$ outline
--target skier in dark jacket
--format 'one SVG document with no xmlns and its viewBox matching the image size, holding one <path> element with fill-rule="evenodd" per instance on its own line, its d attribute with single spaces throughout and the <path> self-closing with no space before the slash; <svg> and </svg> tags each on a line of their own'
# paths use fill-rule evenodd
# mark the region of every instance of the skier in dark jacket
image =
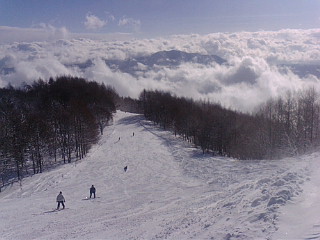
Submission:
<svg viewBox="0 0 320 240">
<path fill-rule="evenodd" d="M 60 192 L 56 199 L 56 200 L 58 203 L 57 209 L 61 208 L 60 207 L 60 204 L 62 204 L 64 210 L 65 206 L 64 204 L 65 200 L 65 199 L 63 195 L 62 196 L 62 192 Z"/>
<path fill-rule="evenodd" d="M 96 192 L 96 190 L 93 184 L 90 189 L 90 199 L 92 196 L 92 194 L 95 199 L 96 197 L 96 193 L 95 195 Z"/>
</svg>

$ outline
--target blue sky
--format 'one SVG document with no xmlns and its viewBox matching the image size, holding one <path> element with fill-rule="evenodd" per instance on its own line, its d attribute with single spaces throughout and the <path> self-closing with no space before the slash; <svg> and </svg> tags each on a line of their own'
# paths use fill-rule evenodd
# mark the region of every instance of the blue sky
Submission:
<svg viewBox="0 0 320 240">
<path fill-rule="evenodd" d="M 58 28 L 64 27 L 71 33 L 132 33 L 146 37 L 165 36 L 175 34 L 190 34 L 194 33 L 203 34 L 215 32 L 250 31 L 267 30 L 277 30 L 286 28 L 301 29 L 320 28 L 320 0 L 193 0 L 78 0 L 0 0 L 0 26 L 19 28 L 35 28 L 46 26 Z"/>
</svg>

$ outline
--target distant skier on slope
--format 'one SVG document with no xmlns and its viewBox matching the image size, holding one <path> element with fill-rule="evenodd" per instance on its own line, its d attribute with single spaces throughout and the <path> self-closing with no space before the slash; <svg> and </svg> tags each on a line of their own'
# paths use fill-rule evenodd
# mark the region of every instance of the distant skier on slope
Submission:
<svg viewBox="0 0 320 240">
<path fill-rule="evenodd" d="M 58 201 L 57 210 L 60 208 L 60 204 L 62 204 L 64 210 L 65 206 L 64 204 L 65 200 L 65 199 L 63 195 L 62 196 L 62 192 L 60 192 L 57 197 L 56 199 L 57 203 Z"/>
<path fill-rule="evenodd" d="M 124 172 L 126 172 L 128 168 L 126 165 L 124 168 Z"/>
<path fill-rule="evenodd" d="M 96 192 L 96 190 L 93 184 L 90 189 L 90 199 L 92 196 L 92 194 L 95 199 L 96 197 L 96 193 L 95 195 Z"/>
</svg>

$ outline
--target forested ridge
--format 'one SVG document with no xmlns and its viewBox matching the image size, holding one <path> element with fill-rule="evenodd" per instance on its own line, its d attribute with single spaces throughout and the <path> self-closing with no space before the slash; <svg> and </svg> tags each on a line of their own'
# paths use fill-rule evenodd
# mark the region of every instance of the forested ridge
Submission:
<svg viewBox="0 0 320 240">
<path fill-rule="evenodd" d="M 21 180 L 24 176 L 39 173 L 56 165 L 83 158 L 93 144 L 97 143 L 107 124 L 111 121 L 116 109 L 144 114 L 147 119 L 168 130 L 199 147 L 205 153 L 231 157 L 243 160 L 250 159 L 277 159 L 282 157 L 304 153 L 320 145 L 320 108 L 319 95 L 313 88 L 295 93 L 288 93 L 284 96 L 271 100 L 263 105 L 253 114 L 244 113 L 225 108 L 219 104 L 206 101 L 197 101 L 183 97 L 178 97 L 168 92 L 147 90 L 142 91 L 138 100 L 127 97 L 119 97 L 112 87 L 75 77 L 64 76 L 46 81 L 39 79 L 30 85 L 25 85 L 18 89 L 10 87 L 0 89 L 0 166 L 1 182 L 0 187 L 13 179 Z"/>
<path fill-rule="evenodd" d="M 143 91 L 140 96 L 140 100 L 143 107 L 145 117 L 159 125 L 165 129 L 171 130 L 202 149 L 203 153 L 208 152 L 240 159 L 275 159 L 287 156 L 291 156 L 304 153 L 319 146 L 320 142 L 320 109 L 319 94 L 312 88 L 294 93 L 288 92 L 286 95 L 269 101 L 259 108 L 255 113 L 247 114 L 224 108 L 219 104 L 202 101 L 196 101 L 182 97 L 177 97 L 168 92 L 156 91 Z"/>
<path fill-rule="evenodd" d="M 98 141 L 99 135 L 103 133 L 104 128 L 112 118 L 113 114 L 116 110 L 115 105 L 116 92 L 110 87 L 94 82 L 90 82 L 84 79 L 66 76 L 62 76 L 48 81 L 39 80 L 30 85 L 26 85 L 21 88 L 17 89 L 11 87 L 0 89 L 0 171 L 2 185 L 11 179 L 20 179 L 24 176 L 39 173 L 55 165 L 63 163 L 69 163 L 74 159 L 80 159 L 84 157 L 90 148 L 90 146 Z"/>
</svg>

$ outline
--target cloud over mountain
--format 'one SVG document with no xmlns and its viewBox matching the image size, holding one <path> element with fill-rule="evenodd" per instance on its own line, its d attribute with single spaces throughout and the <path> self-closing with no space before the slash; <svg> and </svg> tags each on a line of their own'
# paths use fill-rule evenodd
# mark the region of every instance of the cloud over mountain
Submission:
<svg viewBox="0 0 320 240">
<path fill-rule="evenodd" d="M 288 90 L 297 90 L 314 85 L 318 89 L 320 77 L 320 34 L 318 29 L 312 30 L 283 30 L 275 32 L 255 32 L 217 33 L 206 35 L 179 35 L 168 38 L 148 39 L 137 39 L 125 41 L 113 41 L 82 39 L 65 40 L 7 44 L 0 45 L 0 86 L 5 86 L 9 83 L 18 86 L 24 82 L 29 83 L 40 78 L 46 79 L 63 74 L 79 76 L 113 85 L 118 92 L 124 96 L 138 97 L 140 92 L 144 89 L 157 89 L 170 91 L 180 96 L 192 97 L 196 99 L 219 101 L 222 105 L 245 111 L 251 111 L 259 104 L 270 98 L 283 94 Z M 151 68 L 150 59 L 158 54 L 172 52 L 173 49 L 183 57 L 192 54 L 197 57 L 204 56 L 217 56 L 225 60 L 228 64 L 221 64 L 214 61 L 204 64 L 198 61 L 180 61 L 177 65 L 168 54 L 161 60 L 172 65 L 154 63 Z M 131 61 L 137 61 L 131 72 L 125 71 L 120 67 L 109 65 L 108 62 L 127 63 Z"/>
</svg>

